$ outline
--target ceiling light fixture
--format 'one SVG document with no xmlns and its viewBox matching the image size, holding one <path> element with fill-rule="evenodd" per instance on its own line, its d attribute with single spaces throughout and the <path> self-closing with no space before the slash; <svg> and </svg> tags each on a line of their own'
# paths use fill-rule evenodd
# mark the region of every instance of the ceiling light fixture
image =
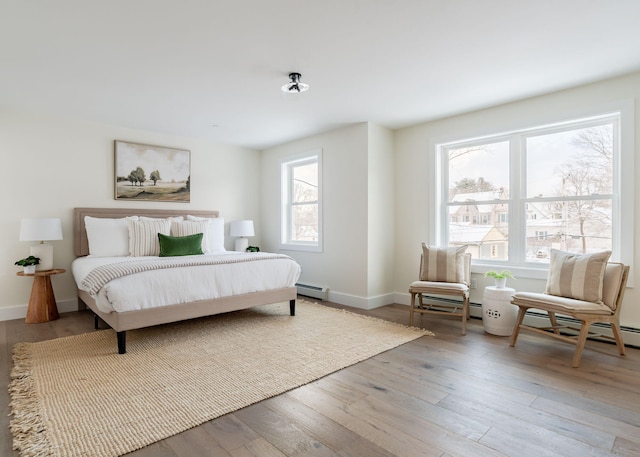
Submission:
<svg viewBox="0 0 640 457">
<path fill-rule="evenodd" d="M 283 92 L 292 93 L 298 93 L 307 91 L 309 89 L 309 85 L 304 83 L 300 83 L 301 74 L 299 73 L 293 72 L 289 74 L 290 82 L 282 86 L 281 89 Z"/>
</svg>

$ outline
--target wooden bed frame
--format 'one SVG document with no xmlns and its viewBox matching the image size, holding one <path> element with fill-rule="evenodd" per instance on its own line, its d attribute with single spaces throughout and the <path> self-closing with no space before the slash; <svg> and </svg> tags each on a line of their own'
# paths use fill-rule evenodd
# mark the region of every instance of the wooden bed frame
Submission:
<svg viewBox="0 0 640 457">
<path fill-rule="evenodd" d="M 284 288 L 238 295 L 207 300 L 203 300 L 135 311 L 105 313 L 99 310 L 94 299 L 86 292 L 78 289 L 78 309 L 83 310 L 89 307 L 95 315 L 95 327 L 98 328 L 100 318 L 117 332 L 118 353 L 123 355 L 126 351 L 126 331 L 157 325 L 244 309 L 261 305 L 289 301 L 291 317 L 295 315 L 295 303 L 297 295 L 296 287 Z M 74 256 L 79 257 L 89 255 L 89 246 L 84 221 L 85 216 L 108 218 L 120 218 L 133 215 L 159 218 L 191 215 L 201 217 L 215 218 L 219 216 L 218 211 L 171 210 L 108 208 L 74 208 L 73 226 L 74 230 Z"/>
</svg>

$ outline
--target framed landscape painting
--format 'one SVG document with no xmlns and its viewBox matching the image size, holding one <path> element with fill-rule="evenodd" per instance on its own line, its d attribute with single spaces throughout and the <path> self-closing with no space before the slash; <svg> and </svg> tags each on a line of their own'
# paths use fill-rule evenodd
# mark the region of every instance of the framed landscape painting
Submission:
<svg viewBox="0 0 640 457">
<path fill-rule="evenodd" d="M 190 150 L 188 150 L 114 140 L 115 160 L 115 200 L 124 200 L 157 201 L 170 202 L 190 202 Z"/>
</svg>

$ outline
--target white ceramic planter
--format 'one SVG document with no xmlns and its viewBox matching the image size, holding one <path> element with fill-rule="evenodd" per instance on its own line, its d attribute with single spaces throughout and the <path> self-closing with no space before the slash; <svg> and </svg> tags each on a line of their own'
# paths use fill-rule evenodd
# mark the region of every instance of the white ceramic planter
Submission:
<svg viewBox="0 0 640 457">
<path fill-rule="evenodd" d="M 507 279 L 506 277 L 504 278 L 496 278 L 495 281 L 495 287 L 499 289 L 501 289 L 505 288 Z"/>
</svg>

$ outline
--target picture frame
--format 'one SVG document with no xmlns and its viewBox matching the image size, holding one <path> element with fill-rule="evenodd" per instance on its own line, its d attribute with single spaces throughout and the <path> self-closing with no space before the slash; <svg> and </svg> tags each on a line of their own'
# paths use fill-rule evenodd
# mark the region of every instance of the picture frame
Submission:
<svg viewBox="0 0 640 457">
<path fill-rule="evenodd" d="M 190 150 L 123 141 L 114 139 L 114 165 L 115 175 L 114 184 L 115 200 L 124 200 L 168 202 L 190 202 L 190 167 L 191 163 Z"/>
</svg>

